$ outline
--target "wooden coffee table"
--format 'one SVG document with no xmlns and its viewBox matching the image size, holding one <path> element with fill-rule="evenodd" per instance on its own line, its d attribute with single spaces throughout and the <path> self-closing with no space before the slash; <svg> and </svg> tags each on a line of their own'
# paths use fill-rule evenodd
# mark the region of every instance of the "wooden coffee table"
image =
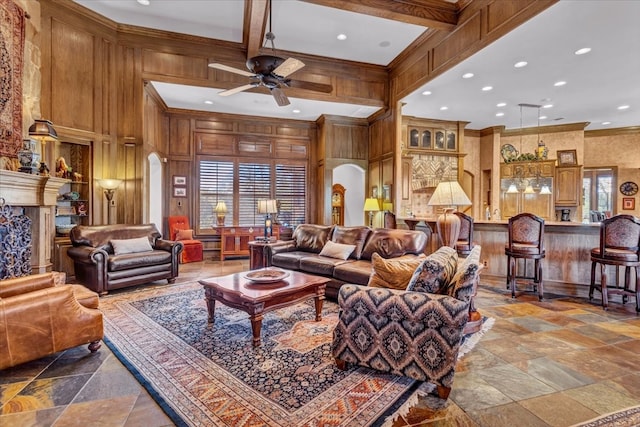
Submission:
<svg viewBox="0 0 640 427">
<path fill-rule="evenodd" d="M 289 273 L 288 277 L 274 283 L 257 283 L 243 277 L 250 272 L 237 273 L 224 276 L 199 280 L 205 291 L 205 298 L 208 310 L 208 323 L 214 323 L 215 307 L 216 301 L 233 308 L 241 310 L 249 314 L 251 323 L 253 338 L 253 346 L 259 346 L 261 342 L 261 330 L 263 314 L 273 310 L 293 305 L 303 300 L 313 297 L 315 301 L 316 321 L 322 320 L 322 309 L 326 285 L 330 278 L 281 269 L 278 269 Z"/>
</svg>

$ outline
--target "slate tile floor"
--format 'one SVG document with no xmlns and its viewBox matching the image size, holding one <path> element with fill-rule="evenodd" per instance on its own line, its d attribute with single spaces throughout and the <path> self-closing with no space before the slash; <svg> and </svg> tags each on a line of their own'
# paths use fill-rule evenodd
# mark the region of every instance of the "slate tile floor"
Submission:
<svg viewBox="0 0 640 427">
<path fill-rule="evenodd" d="M 640 403 L 640 316 L 636 315 L 634 301 L 622 304 L 618 296 L 613 298 L 608 311 L 601 310 L 599 296 L 589 303 L 585 289 L 565 289 L 547 284 L 545 288 L 547 298 L 541 303 L 533 293 L 523 292 L 513 301 L 504 286 L 504 280 L 493 280 L 483 277 L 476 304 L 482 314 L 496 318 L 494 326 L 459 363 L 450 399 L 445 403 L 434 396 L 424 396 L 405 414 L 398 414 L 393 427 L 410 426 L 567 426 Z M 90 355 L 84 346 L 0 372 L 0 423 L 1 427 L 20 426 L 171 426 L 172 422 L 104 344 L 98 353 Z M 200 277 L 227 274 L 249 268 L 246 259 L 221 262 L 209 261 L 182 265 L 178 283 L 190 282 Z"/>
</svg>

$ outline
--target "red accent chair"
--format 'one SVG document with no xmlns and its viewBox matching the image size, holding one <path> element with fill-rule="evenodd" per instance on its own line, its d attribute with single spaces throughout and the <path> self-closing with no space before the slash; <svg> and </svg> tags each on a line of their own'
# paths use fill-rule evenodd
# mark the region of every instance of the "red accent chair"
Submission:
<svg viewBox="0 0 640 427">
<path fill-rule="evenodd" d="M 169 232 L 171 240 L 182 242 L 184 248 L 181 257 L 181 263 L 187 263 L 199 261 L 203 261 L 203 244 L 201 241 L 193 239 L 193 231 L 189 224 L 189 220 L 187 216 L 171 216 L 168 218 Z"/>
</svg>

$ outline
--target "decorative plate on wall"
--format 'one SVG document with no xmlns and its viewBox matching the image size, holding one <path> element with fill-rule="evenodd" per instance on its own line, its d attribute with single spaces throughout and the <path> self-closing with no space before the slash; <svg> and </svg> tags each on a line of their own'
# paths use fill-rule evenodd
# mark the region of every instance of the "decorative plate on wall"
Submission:
<svg viewBox="0 0 640 427">
<path fill-rule="evenodd" d="M 501 148 L 501 154 L 505 162 L 509 162 L 515 160 L 518 156 L 518 151 L 513 145 L 509 144 L 504 144 Z"/>
</svg>

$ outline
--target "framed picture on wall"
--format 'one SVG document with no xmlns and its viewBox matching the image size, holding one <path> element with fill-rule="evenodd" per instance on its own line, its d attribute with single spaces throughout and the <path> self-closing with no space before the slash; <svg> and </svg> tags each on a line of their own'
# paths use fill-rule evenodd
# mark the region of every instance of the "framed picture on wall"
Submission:
<svg viewBox="0 0 640 427">
<path fill-rule="evenodd" d="M 577 150 L 557 150 L 557 160 L 558 166 L 577 165 Z"/>
<path fill-rule="evenodd" d="M 378 188 L 377 186 L 373 186 L 372 189 L 372 198 L 378 198 Z"/>
<path fill-rule="evenodd" d="M 176 197 L 187 197 L 187 192 L 186 187 L 174 187 L 173 192 L 173 196 Z"/>
<path fill-rule="evenodd" d="M 635 210 L 635 198 L 631 197 L 627 198 L 626 197 L 622 199 L 622 209 L 625 210 Z"/>
<path fill-rule="evenodd" d="M 173 185 L 176 186 L 186 186 L 186 176 L 180 176 L 176 175 L 174 176 L 173 177 Z"/>
</svg>

